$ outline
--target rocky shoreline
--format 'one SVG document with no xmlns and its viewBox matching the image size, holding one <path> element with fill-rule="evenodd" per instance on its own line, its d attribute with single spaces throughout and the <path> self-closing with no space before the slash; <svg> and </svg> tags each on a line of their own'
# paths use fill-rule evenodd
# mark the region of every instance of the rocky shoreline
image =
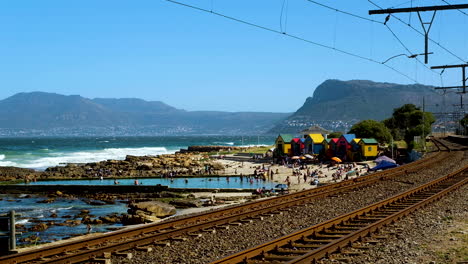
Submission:
<svg viewBox="0 0 468 264">
<path fill-rule="evenodd" d="M 166 154 L 154 156 L 135 156 L 127 155 L 124 160 L 108 160 L 81 164 L 71 163 L 61 166 L 50 167 L 43 171 L 38 171 L 15 167 L 0 167 L 0 181 L 9 182 L 18 182 L 22 181 L 27 182 L 50 179 L 80 179 L 119 178 L 133 178 L 158 177 L 162 176 L 167 177 L 179 177 L 208 176 L 222 174 L 225 169 L 224 165 L 208 154 L 213 153 L 229 153 L 234 151 L 239 152 L 249 152 L 249 148 L 239 147 L 213 146 L 191 146 L 186 149 L 182 149 L 174 154 Z"/>
<path fill-rule="evenodd" d="M 192 208 L 197 210 L 234 203 L 241 199 L 251 199 L 251 195 L 239 194 L 233 197 L 222 197 L 218 194 L 215 200 L 212 194 L 198 196 L 188 193 L 175 193 L 166 191 L 150 192 L 137 192 L 115 193 L 104 190 L 97 192 L 87 192 L 83 189 L 82 193 L 64 191 L 58 189 L 42 193 L 36 203 L 53 204 L 62 199 L 80 200 L 89 205 L 88 209 L 82 209 L 78 214 L 58 216 L 54 213 L 44 216 L 47 218 L 30 218 L 27 226 L 21 223 L 16 225 L 18 232 L 28 232 L 28 236 L 21 237 L 20 242 L 24 245 L 41 243 L 40 233 L 54 227 L 78 227 L 82 232 L 104 224 L 117 225 L 132 225 L 158 221 L 164 218 L 179 214 L 188 208 Z M 127 155 L 124 160 L 110 160 L 81 164 L 67 164 L 63 166 L 50 167 L 43 171 L 11 167 L 0 167 L 0 181 L 7 183 L 25 183 L 43 180 L 65 179 L 70 180 L 77 179 L 110 179 L 160 177 L 196 177 L 217 176 L 226 172 L 227 166 L 214 157 L 209 156 L 213 153 L 235 151 L 239 152 L 248 151 L 248 148 L 217 146 L 193 146 L 174 154 L 167 154 L 155 156 L 135 156 Z M 107 215 L 96 216 L 92 212 L 95 208 L 116 203 L 126 203 L 128 207 L 127 212 L 122 214 L 111 213 Z M 10 194 L 6 201 L 14 202 L 19 198 L 18 194 Z M 30 194 L 21 196 L 23 200 L 32 198 Z M 80 234 L 69 234 L 72 237 Z M 1 193 L 7 193 L 4 189 Z"/>
</svg>

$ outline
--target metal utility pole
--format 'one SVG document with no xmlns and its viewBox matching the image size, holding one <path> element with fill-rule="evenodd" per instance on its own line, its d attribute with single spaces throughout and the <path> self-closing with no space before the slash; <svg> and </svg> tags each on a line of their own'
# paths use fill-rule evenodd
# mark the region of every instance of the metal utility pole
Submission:
<svg viewBox="0 0 468 264">
<path fill-rule="evenodd" d="M 423 95 L 422 106 L 422 141 L 424 153 L 426 151 L 425 136 L 425 99 Z"/>
<path fill-rule="evenodd" d="M 457 68 L 461 68 L 462 70 L 462 86 L 443 87 L 437 87 L 434 89 L 457 89 L 462 88 L 463 90 L 463 92 L 461 93 L 465 94 L 466 92 L 466 80 L 467 82 L 466 73 L 466 67 L 468 67 L 468 64 L 461 64 L 457 65 L 452 65 L 436 66 L 432 66 L 431 69 L 438 69 Z"/>
<path fill-rule="evenodd" d="M 407 13 L 416 12 L 420 21 L 422 27 L 424 31 L 425 39 L 425 64 L 429 63 L 428 62 L 428 54 L 429 56 L 428 47 L 428 39 L 429 39 L 428 35 L 435 17 L 436 11 L 441 10 L 468 9 L 468 4 L 457 4 L 459 5 L 454 5 L 432 6 L 419 7 L 403 8 L 387 9 L 373 10 L 369 10 L 369 15 L 378 14 L 389 14 L 386 20 L 387 22 L 390 17 L 390 14 L 397 13 Z M 434 11 L 430 22 L 424 22 L 421 17 L 420 12 L 425 12 L 428 11 Z M 428 26 L 426 29 L 426 24 Z"/>
</svg>

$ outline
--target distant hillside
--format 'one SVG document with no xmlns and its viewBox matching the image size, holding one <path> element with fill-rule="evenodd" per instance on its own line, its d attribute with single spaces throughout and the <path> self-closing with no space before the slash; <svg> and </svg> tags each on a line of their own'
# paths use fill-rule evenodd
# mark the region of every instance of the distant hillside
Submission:
<svg viewBox="0 0 468 264">
<path fill-rule="evenodd" d="M 452 107 L 452 104 L 457 103 L 459 99 L 458 95 L 452 93 L 445 96 L 445 109 L 444 106 L 444 97 L 440 94 L 431 86 L 417 85 L 405 85 L 389 83 L 381 83 L 363 80 L 342 81 L 338 80 L 327 80 L 318 86 L 315 90 L 312 97 L 308 97 L 302 107 L 284 121 L 273 128 L 270 132 L 296 132 L 313 124 L 317 124 L 327 129 L 344 131 L 357 121 L 367 119 L 382 120 L 391 116 L 393 109 L 408 103 L 412 103 L 418 106 L 422 105 L 423 95 L 425 99 L 426 110 L 434 112 L 442 112 L 446 109 Z"/>
<path fill-rule="evenodd" d="M 124 135 L 140 134 L 202 134 L 206 133 L 221 134 L 236 134 L 263 133 L 272 128 L 276 123 L 290 115 L 283 113 L 196 111 L 187 111 L 175 108 L 159 101 L 149 101 L 133 98 L 114 99 L 102 98 L 90 99 L 75 95 L 67 96 L 53 93 L 33 92 L 31 93 L 20 93 L 0 101 L 0 130 L 7 131 L 0 134 L 14 134 L 18 129 L 23 134 L 27 134 L 31 131 L 39 130 L 41 135 L 46 135 L 50 132 L 56 134 L 66 134 L 73 130 L 73 135 L 80 134 L 96 134 L 120 133 Z"/>
</svg>

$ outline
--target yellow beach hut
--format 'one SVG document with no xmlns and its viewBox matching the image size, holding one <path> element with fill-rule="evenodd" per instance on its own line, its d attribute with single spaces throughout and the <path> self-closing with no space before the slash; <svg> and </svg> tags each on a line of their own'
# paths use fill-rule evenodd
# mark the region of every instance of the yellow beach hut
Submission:
<svg viewBox="0 0 468 264">
<path fill-rule="evenodd" d="M 360 147 L 361 145 L 362 156 L 365 158 L 372 157 L 376 157 L 378 153 L 378 143 L 375 139 L 371 138 L 362 138 L 359 142 Z"/>
<path fill-rule="evenodd" d="M 293 138 L 293 136 L 289 134 L 280 134 L 275 141 L 276 153 L 281 156 L 286 155 L 290 155 L 292 150 L 291 149 L 291 141 Z"/>
<path fill-rule="evenodd" d="M 309 134 L 305 139 L 305 152 L 309 154 L 320 154 L 324 147 L 323 144 L 324 138 L 322 134 Z"/>
</svg>

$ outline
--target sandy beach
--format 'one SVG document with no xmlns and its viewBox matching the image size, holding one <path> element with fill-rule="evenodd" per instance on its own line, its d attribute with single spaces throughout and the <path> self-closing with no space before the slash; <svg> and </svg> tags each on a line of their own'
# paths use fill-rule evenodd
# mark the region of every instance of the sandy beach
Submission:
<svg viewBox="0 0 468 264">
<path fill-rule="evenodd" d="M 351 172 L 352 171 L 358 172 L 360 176 L 367 172 L 366 164 L 371 167 L 376 166 L 372 161 L 355 163 L 353 164 L 337 164 L 331 167 L 327 167 L 327 164 L 309 164 L 304 168 L 281 165 L 276 164 L 272 164 L 267 161 L 251 159 L 253 158 L 246 156 L 225 155 L 224 157 L 217 160 L 219 162 L 226 168 L 221 174 L 228 175 L 253 175 L 256 169 L 259 174 L 259 171 L 266 171 L 268 175 L 268 179 L 279 184 L 287 184 L 288 178 L 290 183 L 289 191 L 298 191 L 306 189 L 316 188 L 318 185 L 311 185 L 311 181 L 313 181 L 313 177 L 308 176 L 306 182 L 303 175 L 308 173 L 310 174 L 317 170 L 318 173 L 317 178 L 320 184 L 336 182 L 343 180 L 347 172 L 343 171 L 341 178 L 334 180 L 333 175 L 337 173 L 339 169 L 345 166 L 352 166 Z M 348 176 L 349 179 L 357 177 L 356 173 L 349 173 Z M 268 171 L 273 171 L 273 177 L 268 173 Z M 294 175 L 293 171 L 296 171 L 296 175 Z"/>
</svg>

